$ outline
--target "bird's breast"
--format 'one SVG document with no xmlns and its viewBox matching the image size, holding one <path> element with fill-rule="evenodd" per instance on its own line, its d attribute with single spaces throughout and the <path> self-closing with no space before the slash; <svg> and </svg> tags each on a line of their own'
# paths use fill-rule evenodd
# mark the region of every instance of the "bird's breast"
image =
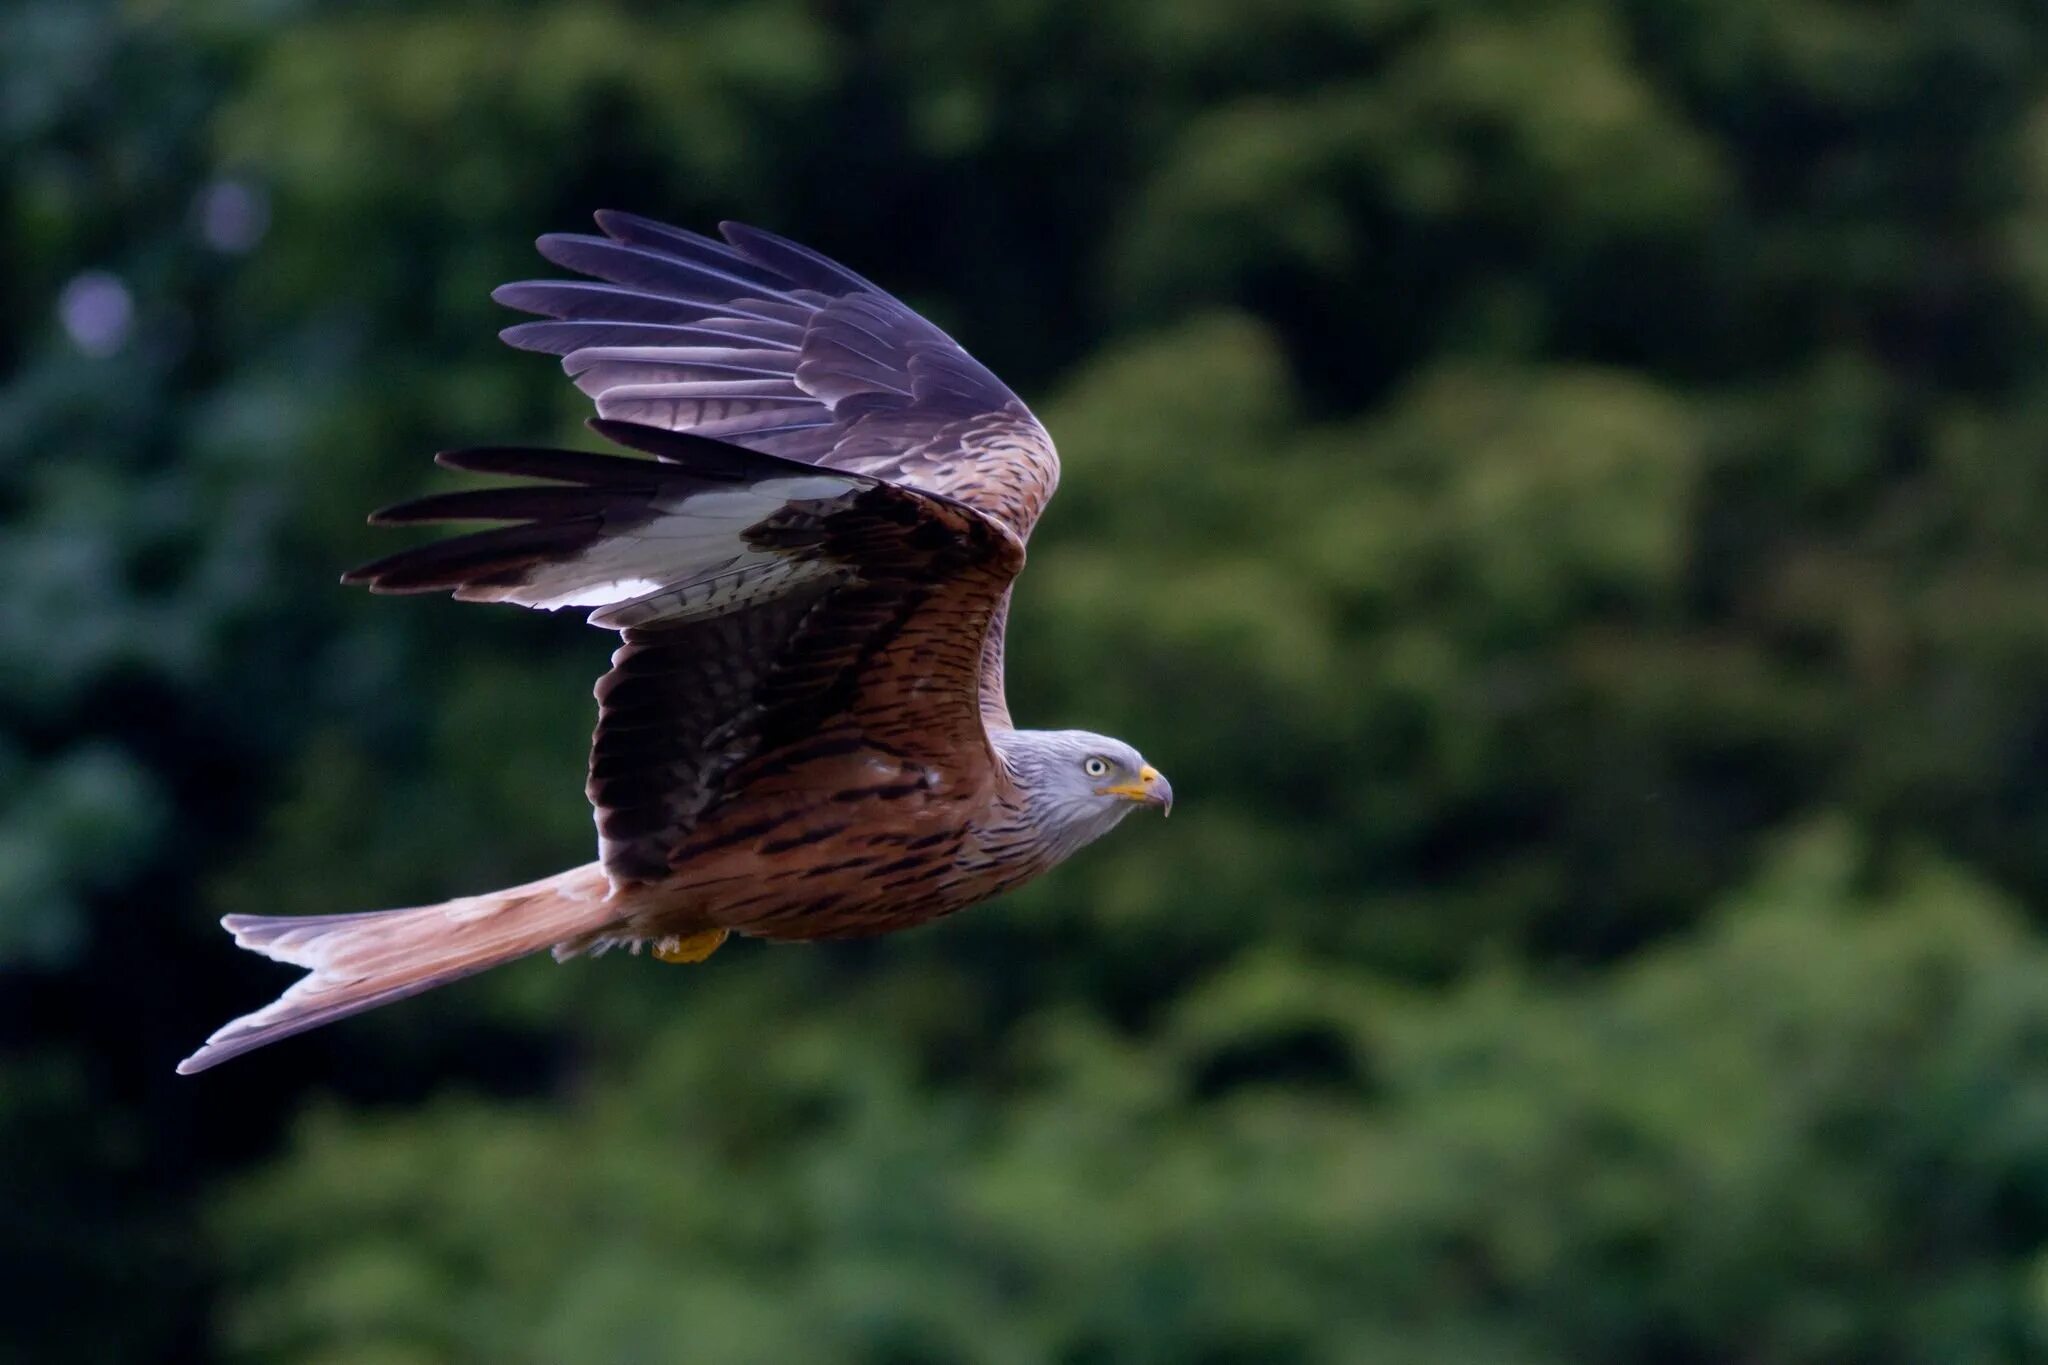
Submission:
<svg viewBox="0 0 2048 1365">
<path fill-rule="evenodd" d="M 842 771 L 851 781 L 787 798 L 774 809 L 735 813 L 702 829 L 676 859 L 675 903 L 689 906 L 692 918 L 755 936 L 779 939 L 849 937 L 882 933 L 928 921 L 988 898 L 1034 874 L 1024 849 L 988 836 L 993 804 L 980 794 L 969 794 L 923 765 L 864 759 Z"/>
</svg>

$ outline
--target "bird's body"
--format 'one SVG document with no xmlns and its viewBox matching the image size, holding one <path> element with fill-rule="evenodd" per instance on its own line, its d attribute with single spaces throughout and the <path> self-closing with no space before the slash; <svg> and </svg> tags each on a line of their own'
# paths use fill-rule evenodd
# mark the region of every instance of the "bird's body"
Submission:
<svg viewBox="0 0 2048 1365">
<path fill-rule="evenodd" d="M 678 850 L 675 874 L 634 892 L 632 909 L 602 939 L 609 942 L 657 941 L 723 930 L 774 940 L 858 937 L 911 927 L 978 903 L 1031 878 L 1047 867 L 1041 842 L 1028 838 L 1025 812 L 1007 782 L 953 782 L 943 770 L 862 750 L 806 766 L 799 781 L 790 773 L 767 775 L 748 802 L 699 827 Z"/>
<path fill-rule="evenodd" d="M 938 330 L 859 276 L 783 239 L 727 224 L 725 244 L 625 215 L 599 215 L 606 237 L 543 237 L 548 258 L 599 280 L 508 285 L 496 297 L 551 319 L 507 329 L 507 341 L 558 354 L 599 408 L 598 433 L 651 459 L 516 446 L 444 453 L 443 465 L 544 482 L 437 494 L 379 512 L 372 520 L 510 523 L 403 551 L 348 575 L 380 592 L 450 591 L 461 598 L 585 610 L 624 639 L 601 681 L 587 790 L 598 820 L 599 860 L 523 887 L 408 910 L 290 919 L 232 915 L 225 923 L 244 947 L 309 969 L 276 1003 L 227 1025 L 179 1069 L 194 1071 L 271 1041 L 544 948 L 563 958 L 623 945 L 678 962 L 706 957 L 729 932 L 778 941 L 861 936 L 914 926 L 977 903 L 1043 873 L 1141 804 L 1168 805 L 1171 789 L 1129 746 L 1099 734 L 1013 728 L 1002 686 L 1004 620 L 1026 540 L 1059 475 L 1051 441 L 1021 402 Z"/>
</svg>

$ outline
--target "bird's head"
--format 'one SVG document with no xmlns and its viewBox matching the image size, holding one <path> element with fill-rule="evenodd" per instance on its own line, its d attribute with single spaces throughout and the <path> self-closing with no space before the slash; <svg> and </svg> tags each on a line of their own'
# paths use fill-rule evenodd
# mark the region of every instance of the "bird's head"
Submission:
<svg viewBox="0 0 2048 1365">
<path fill-rule="evenodd" d="M 1003 751 L 1025 792 L 1034 816 L 1066 853 L 1102 835 L 1133 810 L 1145 805 L 1169 811 L 1174 797 L 1171 784 L 1130 745 L 1114 738 L 1084 731 L 1010 731 L 1004 738 Z"/>
</svg>

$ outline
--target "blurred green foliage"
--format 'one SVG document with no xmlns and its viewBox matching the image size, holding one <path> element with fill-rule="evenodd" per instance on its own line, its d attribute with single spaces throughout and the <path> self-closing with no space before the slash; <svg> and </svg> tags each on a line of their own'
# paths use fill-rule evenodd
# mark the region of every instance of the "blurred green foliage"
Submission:
<svg viewBox="0 0 2048 1365">
<path fill-rule="evenodd" d="M 2048 16 L 2031 0 L 1351 0 L 716 4 L 17 0 L 0 23 L 0 1112 L 0 1356 L 32 1360 L 1146 1362 L 1999 1362 L 2048 1355 L 2048 365 Z M 508 884 L 591 856 L 579 777 L 605 641 L 573 620 L 344 592 L 333 572 L 390 545 L 361 514 L 433 484 L 432 449 L 495 439 L 580 439 L 581 398 L 543 362 L 499 347 L 490 286 L 542 271 L 527 242 L 611 205 L 695 226 L 734 216 L 810 241 L 923 307 L 1035 402 L 1067 461 L 1013 619 L 1010 698 L 1022 721 L 1120 733 L 1172 774 L 1183 801 L 1005 902 L 880 944 L 728 949 L 703 968 L 528 962 L 182 1082 L 168 1068 L 220 1018 L 275 991 L 283 974 L 231 951 L 213 916 L 371 909 Z"/>
</svg>

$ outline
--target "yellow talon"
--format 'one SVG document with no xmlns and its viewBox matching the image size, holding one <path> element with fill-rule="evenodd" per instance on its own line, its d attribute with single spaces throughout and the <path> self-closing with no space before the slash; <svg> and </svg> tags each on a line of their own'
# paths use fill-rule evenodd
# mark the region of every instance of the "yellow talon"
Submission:
<svg viewBox="0 0 2048 1365">
<path fill-rule="evenodd" d="M 727 929 L 719 928 L 684 936 L 671 935 L 656 941 L 652 948 L 652 956 L 665 963 L 688 964 L 704 961 L 721 946 L 728 934 Z"/>
</svg>

